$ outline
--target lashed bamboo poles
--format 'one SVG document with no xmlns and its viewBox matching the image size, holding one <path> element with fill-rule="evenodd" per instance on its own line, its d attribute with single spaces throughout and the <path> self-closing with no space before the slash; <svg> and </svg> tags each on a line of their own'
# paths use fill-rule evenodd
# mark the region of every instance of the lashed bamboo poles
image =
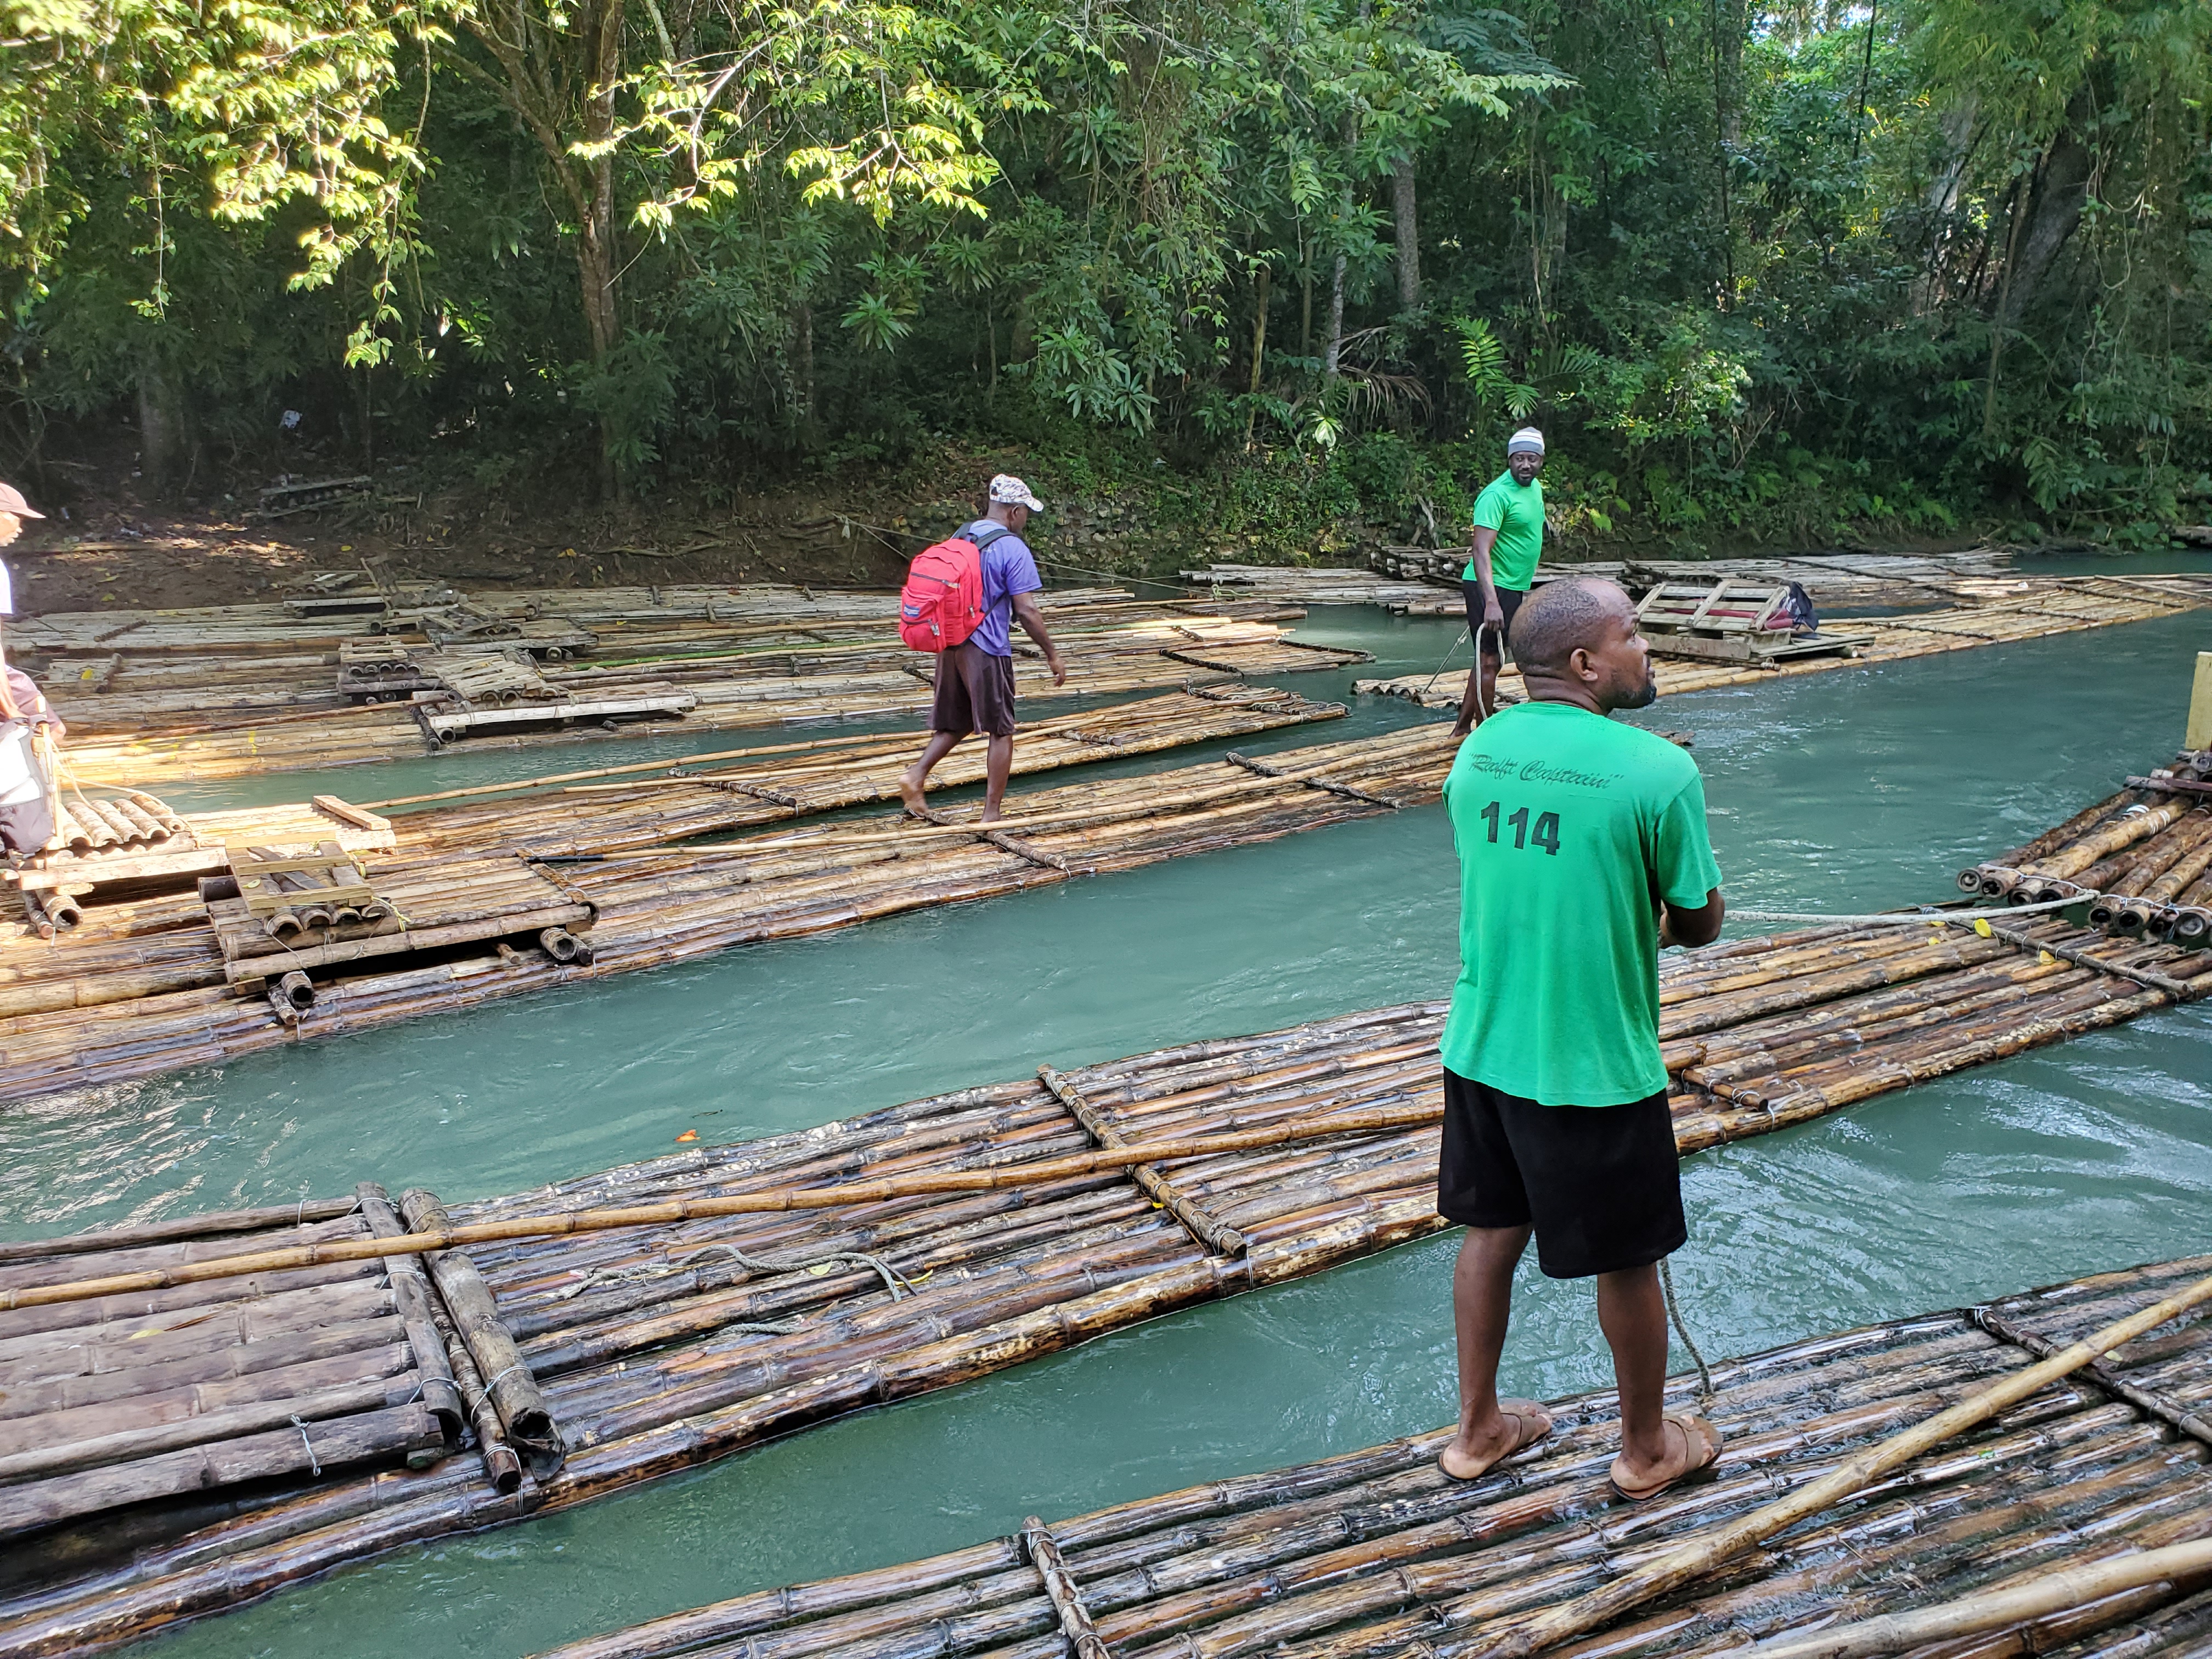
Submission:
<svg viewBox="0 0 2212 1659">
<path fill-rule="evenodd" d="M 2045 1570 L 2032 1582 L 1928 1608 L 1844 1625 L 1809 1636 L 1771 1639 L 1747 1650 L 1751 1659 L 1869 1659 L 1869 1656 L 1908 1651 L 1934 1642 L 1990 1632 L 2052 1614 L 2078 1609 L 2124 1592 L 2172 1585 L 2212 1573 L 2212 1540 L 2199 1540 L 2107 1558 L 2092 1565 Z"/>
<path fill-rule="evenodd" d="M 284 1249 L 156 1267 L 100 1279 L 23 1288 L 0 1288 L 0 1312 L 151 1291 L 216 1279 L 421 1253 L 436 1256 L 477 1244 L 688 1222 L 725 1217 L 890 1202 L 909 1197 L 998 1191 L 1184 1158 L 1441 1121 L 1435 1110 L 1418 1109 L 1341 1114 L 1238 1133 L 1169 1140 L 1134 1147 L 1122 1146 L 1014 1168 L 854 1182 L 827 1189 L 782 1188 L 723 1198 L 695 1199 L 603 1212 L 586 1211 L 454 1227 L 430 1194 L 410 1194 L 402 1200 L 418 1230 L 402 1235 L 290 1247 Z"/>
<path fill-rule="evenodd" d="M 2212 754 L 2183 753 L 2172 763 L 2081 812 L 2021 848 L 1960 872 L 1960 889 L 2019 903 L 2070 898 L 2084 901 L 2091 924 L 2113 933 L 2145 935 L 2194 946 L 2212 938 Z"/>
<path fill-rule="evenodd" d="M 2005 586 L 2021 590 L 1995 602 L 1905 618 L 1853 618 L 1850 630 L 1876 636 L 1851 656 L 1799 659 L 1757 668 L 1662 660 L 1655 665 L 1660 696 L 1671 696 L 1763 683 L 1776 678 L 1824 672 L 2157 618 L 2212 604 L 2212 579 L 2193 575 L 2151 578 L 2115 590 L 2105 578 L 2039 577 Z M 1456 708 L 1464 693 L 1466 670 L 1458 668 L 1436 676 L 1416 675 L 1356 682 L 1355 691 L 1405 697 L 1431 708 Z M 1519 696 L 1518 672 L 1509 669 L 1500 678 L 1501 694 L 1510 700 Z"/>
<path fill-rule="evenodd" d="M 1523 1623 L 1530 1612 L 1665 1556 L 1784 1486 L 1802 1489 L 1852 1461 L 1852 1451 L 2023 1369 L 2019 1352 L 1990 1342 L 1963 1310 L 1825 1336 L 1715 1367 L 1712 1412 L 1729 1438 L 1717 1480 L 1634 1511 L 1607 1501 L 1603 1484 L 1617 1430 L 1610 1395 L 1555 1402 L 1556 1434 L 1478 1483 L 1451 1482 L 1434 1467 L 1445 1430 L 1287 1469 L 1239 1475 L 1052 1523 L 1048 1528 L 1099 1638 L 1119 1659 L 1319 1659 L 1454 1650 Z M 1686 1593 L 1644 1622 L 1607 1632 L 1601 1650 L 1625 1657 L 1727 1651 L 1822 1618 L 1848 1620 L 2032 1581 L 2089 1553 L 2120 1558 L 2200 1537 L 2212 1524 L 2202 1454 L 2164 1443 L 2158 1427 L 2086 1387 L 2055 1382 L 1952 1451 L 1940 1452 Z M 1018 1534 L 903 1565 L 741 1596 L 566 1646 L 547 1659 L 653 1659 L 690 1652 L 887 1659 L 926 1629 L 933 1654 L 1049 1659 L 1066 1654 L 1054 1600 L 1042 1591 Z M 2111 1274 L 2007 1301 L 2006 1317 L 2050 1330 L 2134 1308 L 2212 1264 L 2200 1261 Z M 2151 1588 L 2039 1623 L 2027 1651 L 2106 1632 L 2119 1642 L 2173 1594 Z M 2161 1340 L 2166 1358 L 2202 1389 L 2209 1327 L 2200 1322 Z"/>
<path fill-rule="evenodd" d="M 1478 1643 L 1430 1650 L 1473 1659 L 1522 1659 L 1611 1623 L 1620 1615 L 1711 1571 L 1739 1553 L 1856 1494 L 1938 1444 L 1994 1418 L 2047 1385 L 2212 1298 L 2212 1276 L 2207 1276 L 1874 1446 L 1800 1490 L 1574 1601 L 1545 1612 L 1510 1632 Z"/>
<path fill-rule="evenodd" d="M 374 1527 L 361 1527 L 366 1490 L 346 1483 L 299 1493 L 223 1548 L 144 1554 L 128 1581 L 88 1577 L 19 1621 L 0 1603 L 0 1653 L 16 1638 L 78 1644 L 138 1635 L 193 1608 L 263 1593 L 295 1576 L 406 1541 L 574 1502 L 738 1449 L 800 1421 L 975 1376 L 1176 1306 L 1297 1275 L 1433 1230 L 1434 1132 L 1398 1127 L 1266 1154 L 1255 1149 L 1173 1163 L 1176 1188 L 1248 1240 L 1243 1258 L 1215 1257 L 1111 1171 L 1073 1175 L 1065 1181 L 683 1222 L 654 1237 L 599 1233 L 477 1244 L 470 1252 L 572 1449 L 551 1483 L 503 1497 L 466 1462 L 378 1486 Z M 688 1152 L 456 1212 L 461 1224 L 615 1204 L 894 1178 L 907 1170 L 985 1173 L 1084 1152 L 1091 1137 L 1033 1080 L 975 1090 L 767 1142 Z M 1354 1016 L 1264 1038 L 1201 1043 L 1068 1073 L 1088 1102 L 1152 1158 L 1180 1121 L 1255 1129 L 1326 1109 L 1436 1111 L 1433 1044 L 1442 1006 L 1431 1004 Z M 755 1256 L 878 1251 L 916 1290 L 894 1297 L 867 1267 L 761 1279 L 721 1248 Z M 1741 993 L 1762 947 L 1746 941 L 1685 957 L 1680 973 Z M 1685 1147 L 1772 1126 L 1755 1109 L 1723 1124 L 1687 1090 L 1676 1102 Z M 1832 971 L 1845 929 L 1783 944 L 1810 975 Z M 1923 978 L 1942 974 L 1916 951 Z M 0 1321 L 59 1313 L 32 1308 Z"/>
<path fill-rule="evenodd" d="M 864 643 L 815 643 L 806 651 L 702 653 L 696 625 L 679 622 L 622 639 L 620 662 L 545 669 L 547 686 L 579 702 L 679 690 L 696 699 L 681 721 L 685 730 L 738 729 L 828 719 L 879 716 L 926 710 L 931 696 L 929 659 L 903 650 L 888 633 L 881 611 Z M 71 762 L 82 778 L 149 782 L 179 771 L 199 779 L 384 760 L 424 753 L 425 731 L 414 705 L 348 708 L 333 687 L 334 670 L 303 665 L 291 703 L 257 721 L 246 711 L 210 724 L 204 688 L 180 686 L 154 702 L 109 695 L 64 710 L 77 729 Z M 1276 623 L 1188 611 L 1176 605 L 1076 606 L 1058 635 L 1070 672 L 1066 688 L 1054 687 L 1038 660 L 1017 652 L 1017 682 L 1028 697 L 1129 692 L 1194 680 L 1232 684 L 1239 678 L 1340 666 L 1363 659 L 1364 653 L 1285 640 Z M 479 747 L 568 742 L 606 734 L 596 720 L 543 732 L 502 726 L 495 734 L 457 739 Z M 560 704 L 546 703 L 546 718 L 559 718 Z"/>
</svg>

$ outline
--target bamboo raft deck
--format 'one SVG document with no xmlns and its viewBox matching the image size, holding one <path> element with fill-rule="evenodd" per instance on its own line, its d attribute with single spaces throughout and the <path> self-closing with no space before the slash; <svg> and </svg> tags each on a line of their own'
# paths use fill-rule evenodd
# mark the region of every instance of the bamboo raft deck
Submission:
<svg viewBox="0 0 2212 1659">
<path fill-rule="evenodd" d="M 2006 549 L 1980 549 L 1954 554 L 1932 556 L 1840 553 L 1686 560 L 1645 559 L 1547 564 L 1539 568 L 1538 580 L 1574 574 L 1602 577 L 1620 582 L 1637 595 L 1662 581 L 1710 585 L 1721 580 L 1776 584 L 1796 581 L 1821 611 L 1874 605 L 1919 605 L 1960 603 L 1987 592 L 1986 580 L 2014 577 L 2013 555 Z M 1433 584 L 1430 592 L 1392 609 L 1401 614 L 1460 617 L 1465 612 L 1457 599 L 1468 550 L 1385 549 L 1376 556 L 1377 569 Z M 1265 586 L 1253 591 L 1261 593 L 1293 593 L 1296 588 Z"/>
<path fill-rule="evenodd" d="M 992 1659 L 1437 1659 L 1480 1653 L 1540 1609 L 1554 1607 L 1832 1470 L 1856 1451 L 2210 1271 L 2209 1257 L 2100 1274 L 1998 1301 L 1819 1336 L 1714 1366 L 1708 1413 L 1728 1441 L 1714 1480 L 1640 1509 L 1621 1503 L 1605 1486 L 1619 1416 L 1609 1391 L 1553 1401 L 1554 1434 L 1478 1482 L 1455 1483 L 1434 1466 L 1448 1429 L 1265 1474 L 1232 1476 L 1062 1521 L 1006 1516 L 1001 1536 L 922 1560 L 734 1598 L 570 1644 L 542 1659 L 796 1659 L 987 1655 Z M 1592 1635 L 1549 1649 L 1561 1659 L 1645 1659 L 1744 1651 L 1746 1644 L 2036 1583 L 2049 1572 L 2211 1536 L 2212 1322 L 2197 1310 L 2034 1394 L 1992 1421 L 1923 1455 L 1883 1482 Z M 1960 1659 L 2059 1653 L 2078 1659 L 2200 1655 L 2212 1644 L 2212 1599 L 2201 1580 L 2154 1584 L 1917 1651 Z M 1671 1384 L 1670 1406 L 1698 1406 L 1696 1377 Z"/>
<path fill-rule="evenodd" d="M 2020 904 L 2071 898 L 2084 902 L 2089 924 L 2110 933 L 2151 938 L 2198 948 L 2212 943 L 2212 750 L 2183 752 L 2170 765 L 2128 780 L 2128 786 L 2021 847 L 1959 872 L 1958 885 L 1966 891 Z"/>
<path fill-rule="evenodd" d="M 33 618 L 10 635 L 71 726 L 70 767 L 86 782 L 148 787 L 174 777 L 211 778 L 419 757 L 451 744 L 532 746 L 641 731 L 741 729 L 917 713 L 929 707 L 935 662 L 898 644 L 887 622 L 893 596 L 854 594 L 795 615 L 743 605 L 743 593 L 654 590 L 661 602 L 545 593 L 465 607 L 483 631 L 454 637 L 438 626 L 439 610 L 300 617 L 276 605 L 205 612 Z M 1046 608 L 1068 666 L 1068 684 L 1054 688 L 1035 647 L 1016 642 L 1017 687 L 1029 698 L 1115 694 L 1344 666 L 1366 659 L 1364 653 L 1291 641 L 1279 623 L 1304 613 L 1252 601 L 1212 606 L 1134 601 L 1108 589 L 1048 595 Z"/>
<path fill-rule="evenodd" d="M 575 1505 L 842 1413 L 967 1381 L 1171 1310 L 1295 1278 L 1433 1232 L 1441 1003 L 1419 1003 L 960 1091 L 810 1129 L 668 1156 L 471 1205 L 402 1192 L 394 1220 L 383 1190 L 0 1248 L 0 1293 L 372 1233 L 574 1216 L 607 1206 L 754 1200 L 748 1214 L 665 1213 L 659 1225 L 485 1242 L 432 1253 L 419 1279 L 398 1257 L 322 1263 L 0 1312 L 0 1414 L 15 1420 L 18 1460 L 0 1464 L 0 1659 L 108 1647 L 400 1546 Z M 1685 1154 L 1802 1121 L 1922 1079 L 2171 1004 L 2169 994 L 1958 931 L 1904 937 L 1835 929 L 1711 947 L 1668 962 L 1662 991 L 1677 1142 Z M 1235 1150 L 1135 1163 L 1145 1149 L 1196 1134 L 1246 1136 Z"/>
<path fill-rule="evenodd" d="M 2181 575 L 2143 577 L 2045 577 L 1960 582 L 1976 602 L 1909 616 L 1852 618 L 1851 633 L 1874 636 L 1852 654 L 1779 661 L 1755 667 L 1655 659 L 1659 693 L 1669 696 L 1765 683 L 1778 677 L 1826 672 L 2154 619 L 2212 605 L 2212 576 Z M 1456 708 L 1464 692 L 1468 671 L 1459 667 L 1431 677 L 1419 674 L 1356 682 L 1357 692 L 1398 696 L 1431 708 Z M 1521 690 L 1518 672 L 1509 666 L 1498 678 L 1501 701 L 1519 700 Z"/>
<path fill-rule="evenodd" d="M 19 1012 L 0 1020 L 0 1099 L 18 1098 L 228 1060 L 295 1040 L 358 1031 L 593 977 L 672 964 L 726 948 L 819 934 L 896 915 L 1121 871 L 1435 802 L 1456 748 L 1447 728 L 1431 723 L 1373 738 L 1282 750 L 1261 762 L 1238 753 L 1152 774 L 1081 781 L 1022 796 L 1013 816 L 984 827 L 965 808 L 921 825 L 902 817 L 775 828 L 716 844 L 575 848 L 588 819 L 547 823 L 526 803 L 485 830 L 488 842 L 525 829 L 534 843 L 511 854 L 592 915 L 589 959 L 559 960 L 547 950 L 465 944 L 391 966 L 344 963 L 313 971 L 289 1013 L 224 983 L 228 969 L 202 906 L 178 897 L 93 908 L 65 947 L 0 940 L 0 989 Z M 1936 934 L 1915 955 L 1916 929 L 1886 928 L 1844 949 L 1862 964 L 1834 982 L 1856 988 L 1858 972 L 1923 974 L 1964 950 L 1986 974 L 1960 981 L 1957 1006 L 1893 1006 L 1898 1065 L 1918 1066 L 1930 1027 L 2002 1046 L 2023 1031 L 2052 1035 L 2201 994 L 2212 978 L 2187 976 L 2191 953 L 2166 940 L 2127 941 L 2095 957 L 2083 954 L 2100 936 L 2048 921 L 1964 945 Z M 1832 1086 L 1850 1091 L 1892 1060 L 1861 1045 L 1838 1058 L 1816 1019 L 1812 1035 L 1785 1052 L 1837 1068 Z M 1725 1099 L 1759 1097 L 1762 1110 L 1790 1111 L 1733 1068 L 1692 1077 Z M 465 851 L 466 838 L 440 844 L 416 830 L 425 850 L 368 868 L 373 879 Z M 615 830 L 634 842 L 668 806 L 650 802 L 616 809 Z"/>
</svg>

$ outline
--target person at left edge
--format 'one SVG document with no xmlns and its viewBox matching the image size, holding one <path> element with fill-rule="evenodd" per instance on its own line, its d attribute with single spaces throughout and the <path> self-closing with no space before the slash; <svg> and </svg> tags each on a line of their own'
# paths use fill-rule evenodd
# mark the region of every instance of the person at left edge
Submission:
<svg viewBox="0 0 2212 1659">
<path fill-rule="evenodd" d="M 44 848 L 52 835 L 55 823 L 53 784 L 35 738 L 43 727 L 47 743 L 58 742 L 64 727 L 33 682 L 0 657 L 0 847 L 13 859 L 28 858 Z M 11 544 L 20 537 L 24 519 L 42 519 L 15 486 L 0 482 L 0 548 Z M 12 580 L 5 564 L 0 562 L 0 617 L 13 617 Z"/>
<path fill-rule="evenodd" d="M 40 520 L 46 516 L 33 510 L 17 488 L 0 481 L 0 548 L 10 545 L 20 538 L 25 519 Z M 0 618 L 13 619 L 12 576 L 4 562 L 0 562 Z M 21 717 L 12 689 L 7 685 L 5 675 L 0 675 L 0 714 L 12 720 Z M 4 650 L 0 648 L 0 666 L 4 666 Z"/>
<path fill-rule="evenodd" d="M 947 648 L 939 656 L 929 739 L 918 762 L 899 777 L 899 793 L 908 812 L 926 817 L 925 785 L 932 769 L 971 732 L 987 736 L 986 798 L 981 822 L 998 820 L 1011 769 L 1016 721 L 1011 623 L 1017 618 L 1043 654 L 1055 686 L 1064 685 L 1067 673 L 1034 595 L 1043 586 L 1032 553 L 1022 537 L 1031 513 L 1043 507 L 1021 478 L 1001 473 L 990 481 L 987 516 L 955 532 L 963 538 L 983 535 L 995 526 L 1004 531 L 981 550 L 983 617 L 968 640 Z"/>
</svg>

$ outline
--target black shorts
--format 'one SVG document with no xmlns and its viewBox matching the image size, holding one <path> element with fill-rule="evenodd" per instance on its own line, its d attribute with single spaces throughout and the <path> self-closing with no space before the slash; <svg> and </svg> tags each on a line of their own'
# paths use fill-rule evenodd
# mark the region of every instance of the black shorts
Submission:
<svg viewBox="0 0 2212 1659">
<path fill-rule="evenodd" d="M 930 728 L 939 732 L 975 733 L 1007 737 L 1016 732 L 1013 659 L 990 654 L 971 642 L 949 647 L 939 657 Z"/>
<path fill-rule="evenodd" d="M 1534 1227 L 1540 1269 L 1548 1278 L 1573 1279 L 1650 1265 L 1680 1248 L 1686 1239 L 1675 1141 L 1665 1090 L 1638 1102 L 1609 1107 L 1546 1106 L 1459 1076 L 1447 1067 L 1437 1209 L 1447 1221 L 1480 1228 Z"/>
<path fill-rule="evenodd" d="M 1471 638 L 1482 640 L 1486 655 L 1503 658 L 1505 643 L 1502 632 L 1510 632 L 1510 625 L 1522 602 L 1528 598 L 1528 591 L 1500 587 L 1494 589 L 1503 613 L 1504 630 L 1486 639 L 1481 633 L 1485 607 L 1480 582 L 1462 578 L 1462 591 Z"/>
</svg>

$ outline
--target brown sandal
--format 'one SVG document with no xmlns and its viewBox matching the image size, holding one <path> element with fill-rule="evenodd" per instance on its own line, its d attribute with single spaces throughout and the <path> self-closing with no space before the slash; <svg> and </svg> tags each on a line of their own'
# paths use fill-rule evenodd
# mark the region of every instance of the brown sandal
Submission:
<svg viewBox="0 0 2212 1659">
<path fill-rule="evenodd" d="M 1529 1401 L 1510 1400 L 1499 1401 L 1500 1413 L 1514 1425 L 1514 1439 L 1510 1444 L 1470 1473 L 1458 1474 L 1444 1466 L 1441 1452 L 1437 1464 L 1449 1479 L 1462 1481 L 1477 1480 L 1505 1460 L 1551 1435 L 1554 1425 L 1551 1415 L 1541 1405 Z"/>
<path fill-rule="evenodd" d="M 1682 1468 L 1646 1485 L 1633 1486 L 1624 1484 L 1619 1475 L 1620 1460 L 1616 1458 L 1608 1479 L 1615 1492 L 1634 1504 L 1648 1501 L 1674 1487 L 1699 1478 L 1708 1478 L 1722 1452 L 1723 1443 L 1717 1430 L 1708 1421 L 1688 1412 L 1668 1413 L 1662 1420 L 1680 1430 L 1684 1443 Z"/>
</svg>

